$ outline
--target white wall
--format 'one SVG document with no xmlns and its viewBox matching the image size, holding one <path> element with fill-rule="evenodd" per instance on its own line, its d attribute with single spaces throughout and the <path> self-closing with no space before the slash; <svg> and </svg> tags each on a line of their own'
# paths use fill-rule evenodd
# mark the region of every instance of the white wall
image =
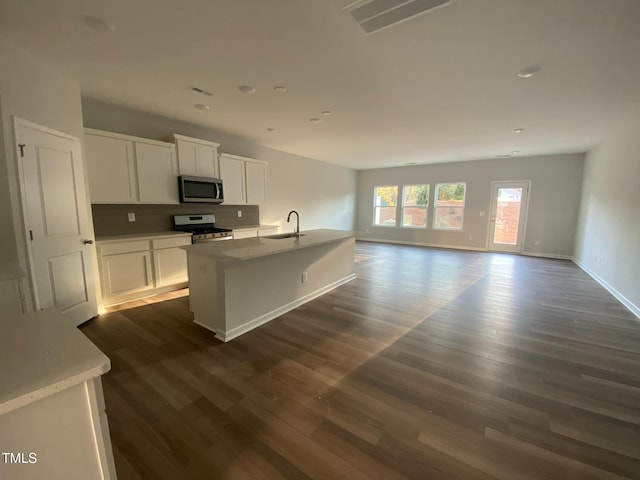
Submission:
<svg viewBox="0 0 640 480">
<path fill-rule="evenodd" d="M 16 170 L 17 166 L 13 122 L 13 115 L 77 137 L 82 138 L 82 116 L 79 85 L 73 80 L 6 38 L 0 36 L 0 73 L 1 123 L 0 156 L 0 225 L 0 267 L 4 264 L 18 262 L 22 270 L 26 271 L 25 239 Z"/>
<path fill-rule="evenodd" d="M 581 205 L 576 240 L 575 254 L 576 262 L 600 281 L 640 318 L 640 119 L 616 137 L 609 139 L 587 154 L 585 165 Z"/>
<path fill-rule="evenodd" d="M 302 230 L 319 228 L 352 229 L 355 213 L 356 174 L 353 170 L 268 148 L 248 141 L 240 137 L 173 119 L 126 108 L 91 99 L 84 98 L 82 104 L 86 127 L 160 140 L 166 140 L 174 133 L 213 141 L 222 144 L 218 151 L 268 161 L 267 180 L 267 202 L 260 209 L 261 222 L 267 224 L 279 224 L 284 232 L 293 229 L 292 225 L 285 222 L 289 211 L 295 208 L 300 214 L 300 226 Z"/>
<path fill-rule="evenodd" d="M 524 253 L 571 258 L 573 254 L 575 231 L 580 199 L 584 154 L 561 155 L 485 160 L 358 171 L 357 229 L 360 238 L 388 240 L 457 248 L 486 249 L 491 197 L 491 182 L 497 180 L 531 180 L 529 211 L 524 247 Z M 446 182 L 467 182 L 463 231 L 432 230 L 433 208 L 431 203 L 428 214 L 429 229 L 415 229 L 373 226 L 373 203 L 374 187 L 378 185 L 397 185 L 401 188 L 405 184 L 428 183 L 431 187 L 432 201 L 435 184 Z"/>
</svg>

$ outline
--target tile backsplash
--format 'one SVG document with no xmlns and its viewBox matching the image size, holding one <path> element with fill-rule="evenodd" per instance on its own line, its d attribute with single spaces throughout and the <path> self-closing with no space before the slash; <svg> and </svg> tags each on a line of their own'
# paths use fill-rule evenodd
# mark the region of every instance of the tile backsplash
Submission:
<svg viewBox="0 0 640 480">
<path fill-rule="evenodd" d="M 255 225 L 259 224 L 259 207 L 255 205 L 214 205 L 193 203 L 193 204 L 160 205 L 138 204 L 92 204 L 92 208 L 95 236 L 101 236 L 140 233 L 149 233 L 173 230 L 173 215 L 198 214 L 214 214 L 216 218 L 216 226 L 228 228 Z M 128 222 L 128 213 L 135 213 L 135 222 Z M 238 217 L 238 211 L 242 211 L 242 218 Z"/>
</svg>

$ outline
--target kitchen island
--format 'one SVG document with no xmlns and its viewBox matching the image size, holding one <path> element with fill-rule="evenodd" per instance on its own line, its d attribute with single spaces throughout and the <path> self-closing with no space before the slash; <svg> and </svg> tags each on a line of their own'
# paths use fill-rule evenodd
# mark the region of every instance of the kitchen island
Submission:
<svg viewBox="0 0 640 480">
<path fill-rule="evenodd" d="M 182 247 L 188 254 L 190 305 L 196 323 L 214 332 L 219 339 L 226 342 L 263 324 L 355 278 L 354 267 L 355 237 L 352 231 L 322 229 L 302 232 L 299 238 L 292 236 L 283 238 L 279 236 L 250 238 L 228 241 L 205 243 Z"/>
</svg>

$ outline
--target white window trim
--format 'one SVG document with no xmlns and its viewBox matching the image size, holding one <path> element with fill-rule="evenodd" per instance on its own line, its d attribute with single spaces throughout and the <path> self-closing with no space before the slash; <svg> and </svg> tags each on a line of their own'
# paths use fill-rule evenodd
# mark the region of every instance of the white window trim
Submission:
<svg viewBox="0 0 640 480">
<path fill-rule="evenodd" d="M 435 230 L 457 232 L 464 232 L 464 217 L 466 205 L 467 182 L 457 181 L 452 182 L 442 182 L 434 184 L 433 207 L 433 212 L 432 229 Z M 440 227 L 436 226 L 436 212 L 437 208 L 439 208 L 437 204 L 438 188 L 441 185 L 451 185 L 454 184 L 464 184 L 464 204 L 455 208 L 462 208 L 462 228 Z"/>
<path fill-rule="evenodd" d="M 398 228 L 398 203 L 397 199 L 398 193 L 396 193 L 396 205 L 394 206 L 396 209 L 395 224 L 391 225 L 379 224 L 375 223 L 376 209 L 386 207 L 377 204 L 377 197 L 376 193 L 378 188 L 391 188 L 395 187 L 399 191 L 399 184 L 389 184 L 387 185 L 375 185 L 374 188 L 373 217 L 372 222 L 372 227 L 389 228 Z M 391 206 L 386 206 L 387 207 L 393 207 Z"/>
<path fill-rule="evenodd" d="M 421 230 L 425 230 L 428 229 L 428 223 L 429 211 L 431 196 L 431 191 L 430 184 L 420 183 L 416 183 L 414 184 L 403 184 L 402 189 L 401 219 L 400 226 L 402 228 Z M 427 186 L 428 188 L 429 196 L 427 205 L 412 205 L 408 207 L 413 208 L 421 208 L 426 210 L 426 221 L 424 226 L 404 225 L 405 207 L 405 187 L 413 187 L 417 186 Z"/>
</svg>

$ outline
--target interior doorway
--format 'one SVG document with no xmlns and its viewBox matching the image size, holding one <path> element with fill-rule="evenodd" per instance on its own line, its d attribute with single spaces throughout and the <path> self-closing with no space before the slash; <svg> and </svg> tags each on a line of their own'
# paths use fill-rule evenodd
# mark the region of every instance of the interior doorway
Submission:
<svg viewBox="0 0 640 480">
<path fill-rule="evenodd" d="M 90 220 L 88 196 L 85 187 L 84 163 L 82 158 L 80 141 L 76 138 L 16 117 L 14 122 L 22 203 L 29 264 L 29 274 L 35 309 L 56 307 L 76 326 L 98 314 L 94 281 L 94 257 L 93 232 Z"/>
<path fill-rule="evenodd" d="M 493 251 L 521 253 L 523 247 L 530 186 L 530 181 L 496 181 L 492 183 L 491 212 L 490 218 L 488 250 Z"/>
</svg>

